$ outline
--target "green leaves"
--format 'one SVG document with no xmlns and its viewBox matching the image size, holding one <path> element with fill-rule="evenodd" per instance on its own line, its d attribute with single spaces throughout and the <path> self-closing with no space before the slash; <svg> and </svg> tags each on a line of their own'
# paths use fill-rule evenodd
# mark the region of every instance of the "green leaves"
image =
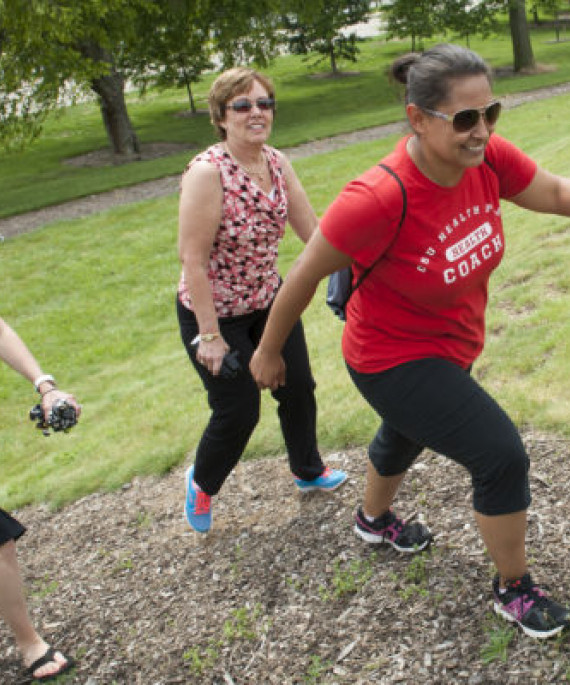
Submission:
<svg viewBox="0 0 570 685">
<path fill-rule="evenodd" d="M 355 33 L 348 34 L 344 29 L 367 19 L 370 14 L 370 0 L 352 0 L 348 2 L 341 0 L 315 0 L 311 3 L 301 3 L 294 0 L 285 5 L 282 18 L 285 29 L 289 32 L 288 43 L 290 51 L 294 54 L 306 55 L 315 51 L 320 57 L 316 58 L 315 65 L 326 59 L 330 61 L 332 73 L 338 73 L 337 63 L 340 58 L 355 62 L 359 52 L 358 39 Z"/>
</svg>

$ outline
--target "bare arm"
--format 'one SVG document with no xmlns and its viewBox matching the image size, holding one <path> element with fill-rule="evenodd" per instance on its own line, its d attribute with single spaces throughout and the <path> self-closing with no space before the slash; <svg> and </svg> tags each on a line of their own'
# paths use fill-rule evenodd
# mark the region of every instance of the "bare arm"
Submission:
<svg viewBox="0 0 570 685">
<path fill-rule="evenodd" d="M 179 210 L 179 256 L 183 266 L 184 274 L 198 324 L 200 334 L 219 333 L 219 327 L 208 274 L 209 259 L 221 219 L 223 198 L 223 192 L 219 172 L 215 166 L 206 162 L 200 162 L 191 167 L 183 178 L 182 183 Z M 214 375 L 218 374 L 224 355 L 228 348 L 224 340 L 220 337 L 210 342 L 200 341 L 197 351 L 197 359 Z"/>
<path fill-rule="evenodd" d="M 310 302 L 320 281 L 326 276 L 351 264 L 351 258 L 332 247 L 317 228 L 303 251 L 290 270 L 273 304 L 261 341 L 250 363 L 251 372 L 259 387 L 274 389 L 285 383 L 285 367 L 281 355 L 281 350 L 294 325 Z"/>
<path fill-rule="evenodd" d="M 295 232 L 304 243 L 307 243 L 318 224 L 317 216 L 300 181 L 297 176 L 289 160 L 283 155 L 281 155 L 282 166 L 287 186 L 288 204 L 288 219 L 289 223 Z"/>
<path fill-rule="evenodd" d="M 28 380 L 33 383 L 39 378 L 44 375 L 40 366 L 25 344 L 15 331 L 0 317 L 0 358 L 18 373 Z M 47 380 L 39 384 L 38 389 L 42 395 L 42 407 L 46 421 L 53 404 L 59 399 L 64 399 L 75 407 L 78 416 L 80 415 L 81 409 L 73 396 L 55 388 L 55 384 Z"/>
<path fill-rule="evenodd" d="M 39 365 L 25 344 L 13 329 L 2 319 L 0 319 L 0 358 L 21 375 L 32 383 L 43 374 Z M 47 391 L 48 387 L 46 384 L 45 388 Z"/>
<path fill-rule="evenodd" d="M 527 189 L 510 199 L 516 204 L 524 208 L 538 212 L 556 214 L 564 216 L 570 216 L 570 179 L 555 175 L 539 167 L 534 177 Z"/>
</svg>

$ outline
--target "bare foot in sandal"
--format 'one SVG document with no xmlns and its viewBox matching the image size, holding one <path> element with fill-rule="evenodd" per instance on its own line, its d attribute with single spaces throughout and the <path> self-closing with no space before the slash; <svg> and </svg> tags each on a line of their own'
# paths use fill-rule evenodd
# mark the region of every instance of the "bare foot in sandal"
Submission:
<svg viewBox="0 0 570 685">
<path fill-rule="evenodd" d="M 39 682 L 45 682 L 54 679 L 69 670 L 74 666 L 74 660 L 66 656 L 61 652 L 55 650 L 44 642 L 44 646 L 38 651 L 36 645 L 35 654 L 30 650 L 25 658 L 25 663 L 27 667 L 27 673 L 35 680 Z M 39 653 L 39 656 L 33 657 Z"/>
</svg>

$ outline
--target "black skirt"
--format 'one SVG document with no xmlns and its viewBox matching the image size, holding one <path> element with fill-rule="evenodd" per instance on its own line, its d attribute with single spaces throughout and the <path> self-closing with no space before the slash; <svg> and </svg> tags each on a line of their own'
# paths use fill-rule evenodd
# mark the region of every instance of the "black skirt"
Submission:
<svg viewBox="0 0 570 685">
<path fill-rule="evenodd" d="M 25 533 L 26 529 L 23 525 L 4 510 L 0 508 L 0 546 L 11 540 L 16 540 Z"/>
</svg>

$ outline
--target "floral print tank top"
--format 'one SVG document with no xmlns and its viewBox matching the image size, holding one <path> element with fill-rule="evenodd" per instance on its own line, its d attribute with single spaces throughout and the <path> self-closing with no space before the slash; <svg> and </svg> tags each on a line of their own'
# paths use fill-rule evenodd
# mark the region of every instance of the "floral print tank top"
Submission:
<svg viewBox="0 0 570 685">
<path fill-rule="evenodd" d="M 265 144 L 263 150 L 270 170 L 273 187 L 271 193 L 266 194 L 247 173 L 224 149 L 221 144 L 215 144 L 195 157 L 186 167 L 185 172 L 197 161 L 205 161 L 215 164 L 219 168 L 223 191 L 222 218 L 210 256 L 208 274 L 212 289 L 214 304 L 218 317 L 230 317 L 242 315 L 268 307 L 275 297 L 280 280 L 277 268 L 278 246 L 284 234 L 287 217 L 287 198 L 285 182 L 277 151 Z M 189 293 L 182 273 L 178 288 L 179 301 L 189 309 L 193 309 Z"/>
</svg>

